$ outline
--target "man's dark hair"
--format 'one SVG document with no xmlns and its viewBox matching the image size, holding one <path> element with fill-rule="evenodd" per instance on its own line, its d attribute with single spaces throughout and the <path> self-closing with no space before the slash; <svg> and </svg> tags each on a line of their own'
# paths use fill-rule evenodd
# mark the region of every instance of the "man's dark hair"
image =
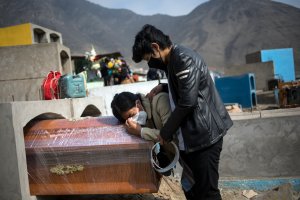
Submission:
<svg viewBox="0 0 300 200">
<path fill-rule="evenodd" d="M 113 114 L 120 122 L 124 123 L 125 121 L 126 120 L 122 118 L 122 113 L 126 112 L 132 108 L 136 106 L 136 100 L 140 99 L 138 94 L 134 94 L 130 92 L 123 92 L 119 94 L 117 94 L 115 95 L 111 103 L 111 106 Z"/>
<path fill-rule="evenodd" d="M 144 25 L 141 31 L 137 33 L 134 44 L 132 48 L 132 52 L 133 54 L 132 58 L 136 63 L 140 62 L 145 54 L 153 53 L 153 51 L 151 47 L 151 43 L 157 43 L 160 47 L 163 50 L 172 45 L 172 43 L 168 35 L 165 35 L 162 31 L 151 25 L 147 24 L 145 25 Z"/>
</svg>

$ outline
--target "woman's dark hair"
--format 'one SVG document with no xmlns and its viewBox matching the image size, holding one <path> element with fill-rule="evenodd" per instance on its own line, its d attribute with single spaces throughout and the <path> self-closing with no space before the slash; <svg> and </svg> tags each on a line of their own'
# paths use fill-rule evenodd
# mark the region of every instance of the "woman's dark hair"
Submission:
<svg viewBox="0 0 300 200">
<path fill-rule="evenodd" d="M 151 48 L 151 43 L 157 43 L 160 47 L 163 50 L 172 45 L 172 43 L 168 35 L 165 35 L 162 31 L 151 25 L 147 24 L 145 25 L 144 25 L 141 31 L 137 33 L 134 44 L 132 48 L 132 52 L 133 54 L 132 58 L 136 63 L 140 62 L 145 54 L 153 53 L 152 46 Z"/>
<path fill-rule="evenodd" d="M 111 106 L 113 114 L 120 122 L 124 123 L 125 121 L 126 120 L 122 118 L 122 113 L 126 112 L 132 108 L 136 106 L 136 100 L 140 99 L 138 94 L 134 94 L 130 92 L 121 92 L 123 93 L 116 94 L 113 99 L 111 103 Z"/>
</svg>

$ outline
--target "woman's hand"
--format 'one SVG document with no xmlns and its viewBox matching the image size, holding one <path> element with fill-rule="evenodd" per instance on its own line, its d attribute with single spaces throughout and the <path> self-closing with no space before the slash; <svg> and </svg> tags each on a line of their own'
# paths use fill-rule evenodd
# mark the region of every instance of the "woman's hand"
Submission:
<svg viewBox="0 0 300 200">
<path fill-rule="evenodd" d="M 159 93 L 163 91 L 163 87 L 162 84 L 160 84 L 158 85 L 151 90 L 150 93 L 149 93 L 145 96 L 150 99 L 151 102 L 153 98 L 153 97 Z"/>
<path fill-rule="evenodd" d="M 141 126 L 130 118 L 128 118 L 125 123 L 125 127 L 128 132 L 133 135 L 139 136 L 140 138 L 141 134 Z"/>
</svg>

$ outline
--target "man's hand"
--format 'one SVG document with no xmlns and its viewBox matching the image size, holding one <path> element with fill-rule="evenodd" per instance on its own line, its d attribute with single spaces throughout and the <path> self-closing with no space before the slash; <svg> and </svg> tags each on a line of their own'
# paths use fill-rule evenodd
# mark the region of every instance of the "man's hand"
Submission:
<svg viewBox="0 0 300 200">
<path fill-rule="evenodd" d="M 157 137 L 159 142 L 160 142 L 161 145 L 164 145 L 165 143 L 165 142 L 161 136 L 159 134 Z"/>
<path fill-rule="evenodd" d="M 141 126 L 130 118 L 128 118 L 125 123 L 125 127 L 126 129 L 130 134 L 135 135 L 141 137 Z"/>
<path fill-rule="evenodd" d="M 150 99 L 151 102 L 153 98 L 153 97 L 159 93 L 163 91 L 163 87 L 162 84 L 160 84 L 158 85 L 151 90 L 150 93 L 149 93 L 145 96 Z"/>
</svg>

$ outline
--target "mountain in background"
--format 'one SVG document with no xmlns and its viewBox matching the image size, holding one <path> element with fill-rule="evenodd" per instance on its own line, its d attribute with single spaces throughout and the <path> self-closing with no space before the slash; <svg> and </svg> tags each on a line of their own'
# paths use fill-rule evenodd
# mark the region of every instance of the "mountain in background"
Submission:
<svg viewBox="0 0 300 200">
<path fill-rule="evenodd" d="M 208 65 L 220 69 L 245 63 L 245 55 L 254 52 L 264 49 L 283 48 L 293 48 L 297 67 L 300 72 L 300 9 L 280 3 L 267 0 L 211 0 L 197 7 L 188 15 L 173 17 L 166 15 L 143 16 L 124 9 L 109 9 L 84 0 L 0 0 L 0 27 L 30 22 L 62 33 L 64 44 L 71 49 L 72 54 L 82 54 L 86 51 L 90 51 L 93 44 L 98 54 L 120 51 L 124 56 L 127 62 L 135 66 L 142 66 L 142 64 L 134 64 L 131 60 L 131 48 L 136 34 L 144 24 L 152 24 L 169 34 L 173 42 L 185 45 L 200 53 Z"/>
</svg>

